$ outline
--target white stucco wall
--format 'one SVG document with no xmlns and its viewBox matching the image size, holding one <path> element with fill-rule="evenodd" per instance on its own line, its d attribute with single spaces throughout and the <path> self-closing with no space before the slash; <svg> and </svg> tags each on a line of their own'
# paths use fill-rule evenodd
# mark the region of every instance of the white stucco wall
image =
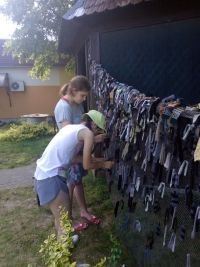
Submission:
<svg viewBox="0 0 200 267">
<path fill-rule="evenodd" d="M 26 68 L 20 67 L 21 68 L 14 67 L 16 68 L 0 68 L 0 73 L 8 73 L 9 81 L 10 86 L 12 82 L 17 81 L 24 81 L 25 86 L 60 86 L 60 81 L 59 68 L 52 68 L 51 73 L 49 79 L 43 82 L 41 79 L 35 79 L 28 75 L 28 70 L 29 72 L 30 68 Z"/>
</svg>

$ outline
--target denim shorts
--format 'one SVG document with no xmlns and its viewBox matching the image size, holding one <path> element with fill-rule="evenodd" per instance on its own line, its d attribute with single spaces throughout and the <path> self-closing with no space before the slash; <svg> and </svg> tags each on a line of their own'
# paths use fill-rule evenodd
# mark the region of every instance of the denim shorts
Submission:
<svg viewBox="0 0 200 267">
<path fill-rule="evenodd" d="M 60 191 L 61 190 L 65 192 L 67 194 L 69 194 L 69 190 L 66 183 L 66 178 L 65 178 L 58 175 L 47 179 L 41 180 L 34 179 L 34 191 L 38 196 L 40 203 L 41 206 L 49 203 L 56 198 L 56 197 Z"/>
</svg>

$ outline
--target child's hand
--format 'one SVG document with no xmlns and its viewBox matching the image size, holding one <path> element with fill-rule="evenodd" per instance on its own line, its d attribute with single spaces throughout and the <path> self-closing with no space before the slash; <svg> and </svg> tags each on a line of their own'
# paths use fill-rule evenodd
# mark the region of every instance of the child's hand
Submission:
<svg viewBox="0 0 200 267">
<path fill-rule="evenodd" d="M 99 143 L 104 141 L 107 135 L 106 133 L 102 133 L 104 134 L 100 134 L 94 137 L 94 141 L 95 143 Z"/>
<path fill-rule="evenodd" d="M 108 161 L 104 162 L 104 168 L 111 169 L 113 168 L 114 164 L 114 162 L 112 161 Z"/>
</svg>

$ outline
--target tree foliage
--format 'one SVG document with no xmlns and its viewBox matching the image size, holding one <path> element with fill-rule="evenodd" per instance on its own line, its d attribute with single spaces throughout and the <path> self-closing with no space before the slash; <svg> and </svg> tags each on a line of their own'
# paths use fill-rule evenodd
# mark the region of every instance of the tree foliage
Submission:
<svg viewBox="0 0 200 267">
<path fill-rule="evenodd" d="M 54 64 L 59 62 L 59 58 L 66 58 L 69 56 L 65 54 L 60 54 L 57 50 L 59 33 L 62 17 L 71 7 L 78 0 L 4 0 L 4 3 L 0 7 L 0 13 L 4 14 L 8 18 L 19 25 L 11 37 L 11 39 L 6 42 L 4 46 L 4 54 L 12 54 L 13 57 L 18 57 L 20 63 L 28 62 L 29 60 L 33 60 L 33 67 L 29 73 L 32 77 L 39 78 L 43 80 L 47 79 L 50 73 L 51 68 Z"/>
</svg>

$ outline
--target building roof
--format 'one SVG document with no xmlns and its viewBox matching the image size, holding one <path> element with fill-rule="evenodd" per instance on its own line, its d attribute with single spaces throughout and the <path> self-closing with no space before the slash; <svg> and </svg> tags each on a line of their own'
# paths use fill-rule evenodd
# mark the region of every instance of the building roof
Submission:
<svg viewBox="0 0 200 267">
<path fill-rule="evenodd" d="M 154 24 L 155 22 L 156 16 L 164 19 L 164 21 L 171 21 L 171 17 L 172 15 L 176 21 L 176 14 L 187 18 L 195 13 L 195 16 L 199 16 L 199 6 L 200 1 L 192 0 L 188 1 L 178 0 L 78 0 L 72 8 L 66 12 L 62 19 L 60 29 L 58 50 L 61 52 L 76 55 L 80 50 L 82 46 L 91 33 L 98 32 L 109 31 L 116 29 L 122 28 L 131 21 L 136 25 L 139 20 L 143 26 L 147 16 Z M 106 30 L 106 24 L 108 27 Z"/>
<path fill-rule="evenodd" d="M 110 10 L 114 9 L 118 7 L 122 7 L 132 4 L 134 5 L 139 3 L 141 2 L 150 1 L 152 0 L 79 0 L 63 17 L 64 19 L 69 20 L 74 18 L 75 17 L 79 17 L 84 15 L 88 15 L 92 14 L 96 12 L 102 12 L 106 10 Z"/>
<path fill-rule="evenodd" d="M 3 56 L 3 47 L 4 43 L 8 40 L 2 39 L 0 39 L 0 67 L 6 67 L 4 68 L 11 67 L 31 67 L 33 66 L 33 62 L 31 59 L 28 63 L 24 63 L 20 64 L 17 57 L 13 58 L 11 54 Z M 62 57 L 59 62 L 59 63 L 54 64 L 55 67 L 64 66 L 66 65 L 70 58 L 66 59 L 62 59 Z"/>
<path fill-rule="evenodd" d="M 79 44 L 81 39 L 90 32 L 92 28 L 95 23 L 99 23 L 111 20 L 114 14 L 115 18 L 117 13 L 120 20 L 121 12 L 125 12 L 129 9 L 134 9 L 134 5 L 139 4 L 144 4 L 147 2 L 152 2 L 156 0 L 78 0 L 74 6 L 63 16 L 60 28 L 59 39 L 59 43 L 58 50 L 61 52 L 75 55 L 77 52 L 77 48 Z"/>
<path fill-rule="evenodd" d="M 27 63 L 19 64 L 18 59 L 17 57 L 13 58 L 12 55 L 7 55 L 3 56 L 2 53 L 3 55 L 3 47 L 4 43 L 8 40 L 2 39 L 0 39 L 0 67 L 29 67 L 33 66 L 33 62 Z"/>
</svg>

